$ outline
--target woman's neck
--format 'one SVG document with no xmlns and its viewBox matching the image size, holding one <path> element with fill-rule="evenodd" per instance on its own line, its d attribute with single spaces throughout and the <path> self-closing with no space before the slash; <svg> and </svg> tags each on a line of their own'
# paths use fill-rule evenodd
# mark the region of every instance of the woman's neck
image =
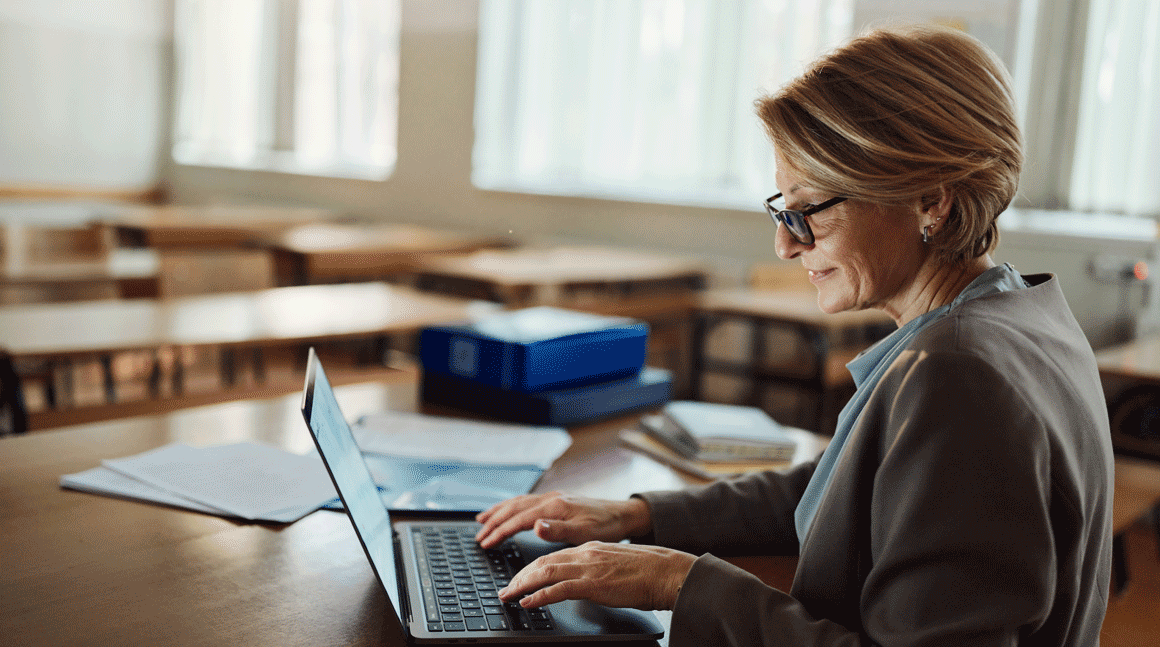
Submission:
<svg viewBox="0 0 1160 647">
<path fill-rule="evenodd" d="M 988 254 L 962 263 L 934 266 L 932 260 L 928 270 L 920 272 L 913 285 L 911 296 L 903 307 L 897 313 L 888 311 L 899 327 L 919 316 L 951 303 L 968 285 L 986 271 L 996 265 Z"/>
</svg>

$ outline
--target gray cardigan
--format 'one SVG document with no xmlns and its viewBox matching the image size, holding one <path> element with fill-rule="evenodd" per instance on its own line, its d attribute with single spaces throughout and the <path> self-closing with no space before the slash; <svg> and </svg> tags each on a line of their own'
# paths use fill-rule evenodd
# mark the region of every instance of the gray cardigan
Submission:
<svg viewBox="0 0 1160 647">
<path fill-rule="evenodd" d="M 855 425 L 807 536 L 799 547 L 792 515 L 816 463 L 805 464 L 787 473 L 763 472 L 686 491 L 641 493 L 652 510 L 655 543 L 700 554 L 684 583 L 674 609 L 669 645 L 938 645 L 1096 645 L 1107 602 L 1111 555 L 1111 507 L 1114 469 L 1107 413 L 1093 352 L 1070 311 L 1054 276 L 1024 276 L 1032 287 L 966 301 L 920 333 L 881 379 Z M 780 592 L 708 553 L 799 553 L 798 569 L 790 593 Z"/>
</svg>

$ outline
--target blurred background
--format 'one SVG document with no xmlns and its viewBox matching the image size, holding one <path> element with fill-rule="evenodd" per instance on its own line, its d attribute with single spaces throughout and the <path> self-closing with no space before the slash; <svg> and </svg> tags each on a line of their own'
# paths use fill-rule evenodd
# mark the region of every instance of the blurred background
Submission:
<svg viewBox="0 0 1160 647">
<path fill-rule="evenodd" d="M 274 255 L 293 225 L 341 225 L 295 232 L 298 246 L 366 248 L 436 231 L 477 242 L 457 248 L 595 246 L 667 255 L 701 263 L 696 289 L 752 285 L 760 272 L 780 267 L 772 250 L 775 230 L 759 203 L 775 190 L 770 148 L 753 112 L 753 100 L 796 75 L 811 58 L 870 25 L 929 20 L 966 30 L 993 48 L 1014 74 L 1027 152 L 1020 196 L 1006 215 L 997 257 L 1026 273 L 1055 272 L 1092 345 L 1099 350 L 1148 333 L 1160 322 L 1160 298 L 1148 268 L 1160 261 L 1156 231 L 1160 192 L 1160 5 L 1152 0 L 633 0 L 539 2 L 531 0 L 0 0 L 0 218 L 5 223 L 4 266 L 11 277 L 47 248 L 112 249 L 121 274 L 155 280 L 138 295 L 165 296 L 390 276 L 351 270 L 378 262 L 373 254 L 343 256 L 329 278 Z M 164 233 L 180 226 L 227 223 L 252 237 L 204 263 L 215 233 L 189 229 L 165 246 Z M 63 288 L 17 286 L 5 286 L 8 304 L 69 299 Z M 81 228 L 95 243 L 53 243 L 36 228 Z M 134 296 L 123 279 L 113 296 Z M 0 345 L 17 333 L 0 329 Z"/>
</svg>

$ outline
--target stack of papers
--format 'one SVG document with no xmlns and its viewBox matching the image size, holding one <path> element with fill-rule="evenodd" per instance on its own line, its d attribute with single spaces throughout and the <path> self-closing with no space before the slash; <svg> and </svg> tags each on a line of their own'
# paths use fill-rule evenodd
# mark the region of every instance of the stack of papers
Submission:
<svg viewBox="0 0 1160 647">
<path fill-rule="evenodd" d="M 300 455 L 269 446 L 252 443 L 236 444 L 197 448 L 182 444 L 173 444 L 130 457 L 103 461 L 101 466 L 80 473 L 61 476 L 61 486 L 89 492 L 151 501 L 213 514 L 257 521 L 292 522 L 321 507 L 337 495 L 323 463 L 317 455 Z"/>
<path fill-rule="evenodd" d="M 383 412 L 362 417 L 352 428 L 357 444 L 365 453 L 482 465 L 531 466 L 542 470 L 548 468 L 571 445 L 571 438 L 567 431 L 558 427 L 520 425 L 485 422 L 404 412 Z"/>
<path fill-rule="evenodd" d="M 387 411 L 362 417 L 353 426 L 352 430 L 386 506 L 396 510 L 441 510 L 478 511 L 511 497 L 530 492 L 543 473 L 571 444 L 571 436 L 562 428 L 484 422 L 416 413 Z M 338 499 L 325 506 L 332 509 L 341 509 Z"/>
<path fill-rule="evenodd" d="M 421 510 L 481 510 L 507 498 L 529 492 L 546 469 L 571 445 L 571 436 L 562 428 L 489 423 L 404 412 L 386 412 L 363 417 L 352 428 L 385 504 L 394 509 Z M 324 464 L 315 450 L 303 456 L 261 444 L 239 443 L 199 448 L 176 443 L 130 457 L 103 461 L 100 467 L 60 477 L 62 487 L 93 493 L 160 503 L 212 514 L 257 521 L 292 522 L 319 508 L 342 509 Z"/>
</svg>

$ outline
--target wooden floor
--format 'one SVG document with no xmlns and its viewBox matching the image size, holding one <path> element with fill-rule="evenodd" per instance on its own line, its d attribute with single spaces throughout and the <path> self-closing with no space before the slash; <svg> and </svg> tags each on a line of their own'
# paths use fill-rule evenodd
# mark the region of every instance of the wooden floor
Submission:
<svg viewBox="0 0 1160 647">
<path fill-rule="evenodd" d="M 1133 526 L 1126 536 L 1130 575 L 1129 583 L 1121 596 L 1111 599 L 1101 634 L 1101 647 L 1155 647 L 1160 644 L 1160 551 L 1155 534 L 1147 523 L 1140 522 Z"/>
</svg>

